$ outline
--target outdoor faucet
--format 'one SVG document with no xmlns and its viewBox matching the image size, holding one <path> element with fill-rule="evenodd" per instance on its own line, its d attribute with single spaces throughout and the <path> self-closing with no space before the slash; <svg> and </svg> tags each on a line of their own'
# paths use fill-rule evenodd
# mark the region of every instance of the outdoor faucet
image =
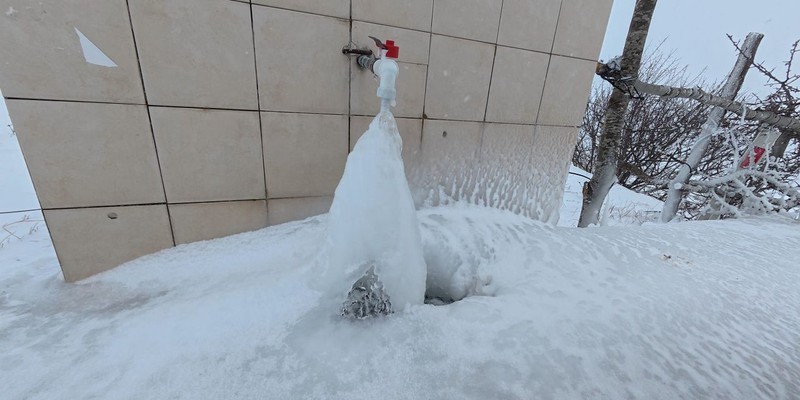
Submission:
<svg viewBox="0 0 800 400">
<path fill-rule="evenodd" d="M 381 98 L 381 112 L 388 110 L 389 106 L 396 107 L 396 90 L 395 86 L 397 76 L 399 72 L 399 66 L 395 60 L 399 55 L 399 47 L 395 46 L 394 41 L 388 39 L 381 51 L 381 57 L 377 60 L 373 66 L 373 71 L 379 79 L 379 86 L 377 92 L 377 97 Z"/>
<path fill-rule="evenodd" d="M 363 69 L 369 69 L 379 78 L 379 86 L 377 91 L 377 95 L 381 100 L 381 112 L 388 111 L 390 106 L 392 107 L 396 106 L 396 79 L 399 72 L 399 67 L 395 59 L 399 58 L 399 47 L 395 45 L 394 40 L 388 40 L 384 43 L 380 40 L 371 36 L 369 37 L 375 41 L 376 45 L 380 50 L 380 57 L 376 58 L 371 50 L 365 49 L 358 49 L 347 47 L 343 48 L 342 53 L 349 55 L 358 55 L 357 64 Z"/>
</svg>

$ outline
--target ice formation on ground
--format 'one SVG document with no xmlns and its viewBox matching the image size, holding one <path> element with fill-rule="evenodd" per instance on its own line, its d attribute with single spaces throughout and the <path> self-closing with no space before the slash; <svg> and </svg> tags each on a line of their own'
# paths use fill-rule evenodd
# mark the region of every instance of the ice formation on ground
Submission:
<svg viewBox="0 0 800 400">
<path fill-rule="evenodd" d="M 418 213 L 427 257 L 450 258 L 436 249 L 447 249 L 475 266 L 476 276 L 464 278 L 463 293 L 478 282 L 481 293 L 445 306 L 417 305 L 388 317 L 355 323 L 332 316 L 325 294 L 313 288 L 320 246 L 327 236 L 327 216 L 165 250 L 72 286 L 63 282 L 51 251 L 40 257 L 39 243 L 18 242 L 0 251 L 0 382 L 7 399 L 136 399 L 147 398 L 202 399 L 340 399 L 363 398 L 400 399 L 701 399 L 800 399 L 800 284 L 800 224 L 784 217 L 739 220 L 581 229 L 550 227 L 510 213 L 478 207 L 457 206 L 422 210 Z"/>
<path fill-rule="evenodd" d="M 320 263 L 324 268 L 321 283 L 340 304 L 345 300 L 344 296 L 356 281 L 363 277 L 369 267 L 374 267 L 374 272 L 382 283 L 395 311 L 401 311 L 409 305 L 421 304 L 424 300 L 426 276 L 426 269 L 416 211 L 406 178 L 401 153 L 402 144 L 395 120 L 390 112 L 382 111 L 371 123 L 367 132 L 363 134 L 348 157 L 344 173 L 335 192 L 335 196 L 330 211 L 328 245 L 326 249 L 328 258 Z"/>
<path fill-rule="evenodd" d="M 356 281 L 347 296 L 342 308 L 342 316 L 355 319 L 363 319 L 373 317 L 390 315 L 393 311 L 391 301 L 382 284 L 375 273 L 374 266 L 371 265 L 362 277 Z"/>
</svg>

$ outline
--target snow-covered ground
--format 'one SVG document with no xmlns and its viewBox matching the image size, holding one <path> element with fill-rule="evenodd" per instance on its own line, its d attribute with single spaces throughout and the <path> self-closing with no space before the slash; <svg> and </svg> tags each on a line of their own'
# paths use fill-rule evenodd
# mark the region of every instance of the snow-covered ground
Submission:
<svg viewBox="0 0 800 400">
<path fill-rule="evenodd" d="M 607 226 L 620 225 L 640 225 L 646 222 L 652 222 L 656 221 L 663 206 L 663 202 L 649 196 L 632 191 L 620 185 L 614 185 L 610 191 L 604 206 L 601 218 L 601 225 Z M 580 216 L 582 200 L 582 185 L 591 178 L 592 174 L 572 165 L 565 187 L 564 199 L 559 213 L 560 217 L 558 225 L 568 227 L 576 227 Z"/>
<path fill-rule="evenodd" d="M 10 127 L 11 123 L 0 91 L 0 213 L 12 211 L 35 209 L 39 207 L 36 195 L 15 135 Z"/>
<path fill-rule="evenodd" d="M 337 318 L 338 304 L 325 304 L 311 283 L 326 230 L 326 216 L 211 241 L 185 245 L 142 258 L 76 285 L 64 284 L 49 249 L 32 236 L 0 251 L 0 384 L 7 399 L 276 398 L 493 399 L 497 398 L 788 399 L 800 397 L 800 268 L 800 224 L 784 217 L 729 221 L 579 229 L 550 227 L 509 213 L 477 207 L 457 206 L 420 211 L 419 216 L 429 268 L 446 268 L 450 263 L 463 266 L 455 284 L 480 283 L 471 291 L 478 294 L 446 306 L 418 305 L 384 319 L 354 322 Z"/>
<path fill-rule="evenodd" d="M 616 187 L 612 192 L 607 222 L 635 224 L 581 229 L 549 226 L 504 211 L 461 205 L 418 211 L 426 266 L 448 294 L 469 296 L 450 305 L 412 305 L 386 318 L 354 322 L 337 317 L 341 304 L 329 302 L 320 290 L 317 272 L 326 261 L 328 215 L 220 239 L 180 246 L 141 258 L 75 285 L 64 283 L 45 228 L 31 231 L 40 213 L 28 213 L 29 221 L 7 227 L 15 233 L 0 251 L 0 398 L 6 399 L 504 399 L 621 399 L 800 399 L 800 266 L 800 223 L 787 217 L 636 226 L 645 221 L 611 211 L 615 207 L 651 212 L 661 207 L 658 201 Z M 562 224 L 573 226 L 578 215 L 581 178 L 571 174 L 562 210 Z M 19 220 L 20 214 L 0 215 L 0 224 Z"/>
<path fill-rule="evenodd" d="M 39 207 L 39 203 L 16 136 L 11 128 L 11 124 L 3 97 L 0 91 L 0 259 L 3 260 L 2 249 L 6 246 L 38 230 L 38 236 L 27 239 L 42 244 L 50 243 Z M 0 275 L 2 273 L 4 264 L 0 260 Z M 26 261 L 29 257 L 23 257 Z"/>
</svg>

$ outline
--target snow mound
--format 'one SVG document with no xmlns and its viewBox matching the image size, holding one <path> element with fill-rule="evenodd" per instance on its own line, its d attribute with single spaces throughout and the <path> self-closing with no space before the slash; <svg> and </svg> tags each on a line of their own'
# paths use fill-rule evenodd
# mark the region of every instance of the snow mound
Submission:
<svg viewBox="0 0 800 400">
<path fill-rule="evenodd" d="M 63 284 L 55 265 L 14 264 L 14 253 L 0 253 L 0 386 L 8 399 L 100 398 L 117 399 L 162 398 L 187 399 L 340 399 L 363 398 L 399 399 L 602 398 L 683 399 L 711 398 L 730 399 L 800 398 L 800 313 L 795 305 L 800 304 L 800 224 L 782 218 L 585 229 L 556 228 L 497 210 L 466 206 L 428 209 L 419 212 L 426 257 L 448 267 L 437 273 L 462 283 L 441 287 L 452 294 L 475 291 L 489 296 L 472 296 L 445 306 L 415 305 L 385 318 L 353 322 L 331 314 L 333 306 L 313 284 L 328 228 L 327 215 L 212 241 L 184 245 L 145 257 L 75 285 Z"/>
</svg>

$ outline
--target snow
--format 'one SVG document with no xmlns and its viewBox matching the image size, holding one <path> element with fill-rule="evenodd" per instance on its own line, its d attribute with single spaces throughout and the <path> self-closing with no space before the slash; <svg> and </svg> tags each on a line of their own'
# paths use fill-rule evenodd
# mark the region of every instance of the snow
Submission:
<svg viewBox="0 0 800 400">
<path fill-rule="evenodd" d="M 601 214 L 600 225 L 640 225 L 644 223 L 656 221 L 663 207 L 663 202 L 652 197 L 632 191 L 620 185 L 613 185 L 603 206 L 604 210 Z M 592 174 L 572 165 L 570 171 L 565 188 L 564 199 L 559 213 L 560 217 L 558 225 L 566 227 L 576 227 L 580 216 L 582 200 L 582 185 L 591 178 Z"/>
<path fill-rule="evenodd" d="M 401 155 L 402 143 L 394 118 L 389 111 L 383 111 L 373 120 L 368 129 L 360 138 L 348 158 L 343 176 L 336 190 L 330 213 L 330 218 L 326 268 L 321 274 L 323 286 L 330 288 L 333 303 L 341 304 L 348 290 L 373 265 L 379 280 L 383 283 L 395 310 L 402 310 L 406 305 L 423 304 L 425 289 L 426 270 L 415 207 L 406 179 Z"/>
<path fill-rule="evenodd" d="M 448 306 L 416 305 L 386 318 L 354 322 L 338 319 L 335 305 L 325 304 L 323 293 L 313 288 L 314 266 L 327 233 L 327 215 L 221 239 L 185 245 L 142 258 L 73 286 L 62 282 L 50 252 L 28 259 L 42 250 L 35 235 L 0 252 L 2 262 L 0 313 L 0 382 L 8 398 L 186 398 L 410 398 L 655 398 L 794 398 L 800 395 L 800 316 L 795 306 L 800 300 L 800 271 L 794 261 L 800 256 L 800 233 L 797 222 L 784 217 L 676 224 L 578 229 L 552 227 L 508 212 L 473 206 L 454 206 L 421 210 L 419 216 L 428 262 L 451 259 L 445 254 L 462 254 L 465 267 L 454 284 L 473 295 Z"/>
<path fill-rule="evenodd" d="M 0 213 L 11 211 L 38 209 L 39 205 L 25 162 L 16 137 L 10 128 L 11 124 L 2 94 L 0 91 Z"/>
</svg>

